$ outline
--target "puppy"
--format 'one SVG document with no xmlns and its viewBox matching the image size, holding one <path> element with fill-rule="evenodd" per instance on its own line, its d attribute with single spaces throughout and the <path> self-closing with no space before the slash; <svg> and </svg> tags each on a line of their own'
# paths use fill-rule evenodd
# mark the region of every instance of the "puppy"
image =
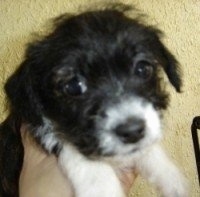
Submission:
<svg viewBox="0 0 200 197">
<path fill-rule="evenodd" d="M 1 124 L 0 143 L 0 187 L 1 197 L 18 196 L 18 181 L 23 159 L 23 148 L 19 132 L 21 123 L 26 123 L 29 127 L 31 134 L 44 150 L 57 156 L 59 165 L 62 170 L 70 179 L 74 188 L 76 197 L 126 197 L 116 173 L 121 169 L 133 167 L 145 178 L 153 184 L 166 197 L 187 197 L 187 191 L 184 178 L 178 170 L 157 144 L 162 135 L 160 119 L 162 112 L 168 106 L 168 94 L 164 87 L 163 74 L 165 74 L 178 93 L 181 89 L 181 79 L 177 62 L 175 58 L 162 43 L 160 39 L 162 33 L 156 28 L 144 24 L 138 19 L 133 19 L 126 16 L 127 6 L 120 8 L 111 8 L 85 12 L 78 15 L 67 17 L 62 16 L 56 23 L 56 27 L 54 31 L 44 38 L 29 45 L 24 61 L 18 69 L 8 80 L 5 86 L 5 91 L 7 95 L 10 107 L 10 112 L 7 119 Z"/>
</svg>

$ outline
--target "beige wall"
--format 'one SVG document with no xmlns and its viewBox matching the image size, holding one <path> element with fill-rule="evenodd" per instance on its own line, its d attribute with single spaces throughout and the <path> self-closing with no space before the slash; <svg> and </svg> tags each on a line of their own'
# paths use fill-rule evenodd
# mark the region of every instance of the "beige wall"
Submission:
<svg viewBox="0 0 200 197">
<path fill-rule="evenodd" d="M 171 88 L 169 88 L 172 95 L 172 101 L 169 109 L 164 118 L 164 128 L 165 134 L 164 145 L 171 156 L 181 167 L 188 178 L 191 185 L 192 197 L 199 197 L 200 193 L 198 185 L 197 176 L 191 137 L 190 132 L 190 126 L 193 116 L 200 115 L 200 35 L 200 0 L 123 0 L 134 5 L 149 15 L 149 23 L 158 25 L 166 34 L 164 41 L 177 57 L 182 65 L 184 76 L 184 84 L 183 93 L 179 95 Z M 2 0 L 0 3 L 0 86 L 0 111 L 1 119 L 5 118 L 5 102 L 2 88 L 6 79 L 15 69 L 19 64 L 22 59 L 24 52 L 25 43 L 31 39 L 30 34 L 35 31 L 39 31 L 48 19 L 65 12 L 75 11 L 80 4 L 88 4 L 95 1 L 89 0 Z M 139 178 L 136 182 L 133 192 L 134 196 L 149 197 L 156 196 L 155 191 L 144 181 Z"/>
</svg>

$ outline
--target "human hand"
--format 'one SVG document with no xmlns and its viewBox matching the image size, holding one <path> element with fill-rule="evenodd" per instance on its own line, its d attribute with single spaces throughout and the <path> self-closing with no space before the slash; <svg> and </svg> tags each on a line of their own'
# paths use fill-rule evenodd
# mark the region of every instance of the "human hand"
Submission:
<svg viewBox="0 0 200 197">
<path fill-rule="evenodd" d="M 49 155 L 42 150 L 35 142 L 27 131 L 26 126 L 22 126 L 21 131 L 22 140 L 24 148 L 24 158 L 23 165 L 20 177 L 19 185 L 19 189 L 20 197 L 72 197 L 73 195 L 72 188 L 68 179 L 63 175 L 58 166 L 56 157 L 53 155 Z"/>
<path fill-rule="evenodd" d="M 22 170 L 20 177 L 19 185 L 20 197 L 61 197 L 73 197 L 73 190 L 70 182 L 67 177 L 63 175 L 57 164 L 57 158 L 53 155 L 49 155 L 42 150 L 34 141 L 28 132 L 26 132 L 26 127 L 22 126 L 21 130 L 22 140 L 24 147 L 24 158 Z M 127 195 L 134 180 L 136 176 L 132 169 L 124 169 L 122 172 L 122 170 L 117 173 Z"/>
</svg>

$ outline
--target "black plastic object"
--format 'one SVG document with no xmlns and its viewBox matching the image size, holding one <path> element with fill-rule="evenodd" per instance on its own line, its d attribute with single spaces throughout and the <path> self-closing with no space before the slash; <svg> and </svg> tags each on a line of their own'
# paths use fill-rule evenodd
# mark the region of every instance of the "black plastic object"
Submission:
<svg viewBox="0 0 200 197">
<path fill-rule="evenodd" d="M 200 128 L 200 116 L 196 116 L 198 117 L 194 117 L 193 122 L 191 128 L 193 143 L 195 155 L 197 168 L 198 174 L 199 184 L 200 186 L 200 149 L 199 140 L 198 131 Z"/>
</svg>

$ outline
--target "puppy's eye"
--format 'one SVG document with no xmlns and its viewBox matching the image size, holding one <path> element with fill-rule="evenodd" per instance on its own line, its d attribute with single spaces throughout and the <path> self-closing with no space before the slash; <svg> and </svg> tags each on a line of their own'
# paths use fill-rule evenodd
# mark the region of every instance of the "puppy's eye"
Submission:
<svg viewBox="0 0 200 197">
<path fill-rule="evenodd" d="M 135 66 L 134 74 L 141 78 L 146 80 L 150 79 L 153 73 L 153 65 L 147 61 L 143 60 L 139 61 L 138 61 Z"/>
<path fill-rule="evenodd" d="M 64 94 L 66 94 L 72 96 L 78 96 L 86 92 L 87 88 L 85 81 L 78 78 L 78 77 L 74 77 L 69 81 L 68 82 L 68 83 L 64 85 L 63 90 Z"/>
</svg>

